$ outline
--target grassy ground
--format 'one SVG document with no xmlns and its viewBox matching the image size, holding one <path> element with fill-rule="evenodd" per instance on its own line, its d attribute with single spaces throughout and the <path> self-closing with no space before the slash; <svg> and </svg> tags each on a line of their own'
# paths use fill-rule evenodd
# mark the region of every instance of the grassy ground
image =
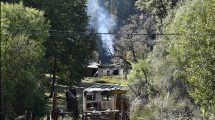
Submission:
<svg viewBox="0 0 215 120">
<path fill-rule="evenodd" d="M 65 112 L 66 110 L 66 98 L 65 93 L 67 89 L 68 91 L 68 86 L 57 85 L 55 86 L 55 90 L 57 93 L 57 98 L 56 96 L 57 100 L 57 104 L 56 108 L 60 110 Z M 51 114 L 52 108 L 53 99 L 51 98 L 49 98 L 48 101 L 48 109 L 50 114 Z M 47 87 L 46 92 L 46 96 L 49 96 L 50 94 L 50 89 L 51 88 Z M 64 120 L 70 119 L 71 120 L 71 117 L 65 116 L 65 119 Z M 44 120 L 48 119 L 46 117 L 45 116 Z"/>
<path fill-rule="evenodd" d="M 124 79 L 120 76 L 103 76 L 101 77 L 93 77 L 89 78 L 91 77 L 85 78 L 86 79 L 82 82 L 89 83 L 102 83 L 113 84 L 117 84 L 125 86 L 127 86 L 128 82 L 128 81 Z"/>
</svg>

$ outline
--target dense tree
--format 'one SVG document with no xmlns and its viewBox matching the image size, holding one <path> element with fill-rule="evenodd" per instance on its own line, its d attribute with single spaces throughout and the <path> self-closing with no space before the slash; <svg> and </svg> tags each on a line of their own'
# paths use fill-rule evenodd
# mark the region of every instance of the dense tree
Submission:
<svg viewBox="0 0 215 120">
<path fill-rule="evenodd" d="M 146 59 L 148 55 L 148 53 L 152 51 L 153 50 L 153 46 L 155 42 L 156 38 L 155 31 L 155 26 L 153 17 L 147 13 L 143 13 L 139 12 L 139 13 L 134 14 L 129 17 L 126 23 L 122 26 L 121 27 L 117 33 L 118 33 L 115 38 L 114 41 L 115 58 L 114 60 L 124 66 L 125 70 L 128 71 L 131 67 L 131 63 L 135 63 L 140 59 Z"/>
<path fill-rule="evenodd" d="M 130 18 L 129 23 L 127 20 L 127 24 L 126 24 L 122 26 L 121 27 L 117 33 L 119 33 L 115 36 L 114 43 L 114 51 L 115 51 L 113 56 L 114 58 L 114 63 L 121 64 L 124 68 L 125 72 L 127 72 L 131 69 L 132 65 L 132 63 L 136 63 L 138 59 L 143 58 L 144 58 L 144 53 L 145 54 L 148 48 L 147 47 L 147 41 L 144 41 L 146 40 L 142 38 L 145 36 L 140 36 L 134 35 L 140 33 L 143 27 L 142 26 L 142 19 L 139 19 L 139 15 L 135 15 L 131 17 Z"/>
<path fill-rule="evenodd" d="M 48 3 L 44 5 L 41 9 L 44 9 L 46 13 L 46 17 L 50 19 L 51 25 L 51 29 L 61 31 L 69 31 L 62 33 L 51 31 L 51 35 L 45 45 L 47 49 L 46 53 L 46 57 L 50 63 L 50 67 L 49 67 L 51 71 L 58 69 L 58 74 L 61 79 L 61 83 L 69 85 L 76 83 L 82 78 L 84 73 L 84 69 L 87 64 L 92 57 L 92 54 L 95 49 L 95 41 L 93 37 L 83 32 L 87 32 L 87 23 L 88 18 L 86 13 L 85 0 L 79 0 L 73 1 L 67 0 L 57 1 L 53 0 Z M 42 6 L 39 2 L 34 3 Z M 56 59 L 56 67 L 54 68 L 55 61 Z M 79 34 L 73 34 L 77 32 Z"/>
<path fill-rule="evenodd" d="M 157 32 L 163 33 L 163 28 L 165 21 L 169 14 L 172 14 L 172 10 L 178 7 L 178 5 L 180 5 L 184 2 L 189 0 L 137 0 L 135 3 L 136 7 L 148 15 L 149 18 L 148 21 L 149 22 L 153 24 L 155 29 L 152 31 Z"/>
<path fill-rule="evenodd" d="M 138 8 L 141 10 L 147 11 L 151 13 L 151 14 L 155 14 L 156 15 L 161 19 L 161 18 L 165 18 L 168 14 L 170 11 L 170 9 L 172 9 L 179 3 L 177 2 L 182 2 L 186 0 L 137 0 L 135 4 L 137 7 Z"/>
<path fill-rule="evenodd" d="M 162 26 L 161 32 L 166 33 L 178 33 L 181 35 L 165 35 L 160 37 L 156 37 L 157 41 L 152 52 L 149 53 L 145 62 L 141 60 L 134 64 L 128 78 L 131 81 L 129 86 L 130 88 L 130 93 L 132 104 L 132 119 L 137 119 L 137 117 L 144 119 L 214 119 L 213 115 L 214 113 L 214 73 L 214 32 L 214 17 L 213 10 L 215 1 L 208 0 L 204 1 L 198 0 L 189 1 L 179 4 L 172 8 L 166 4 L 167 11 L 165 16 L 157 16 L 162 22 L 163 28 Z M 141 6 L 140 1 L 145 2 L 142 5 L 142 11 L 149 9 L 153 14 L 153 10 L 159 10 L 157 4 L 160 2 L 152 1 L 140 0 L 135 4 Z M 155 31 L 160 31 L 159 27 L 155 27 Z M 147 72 L 143 71 L 147 70 Z"/>
<path fill-rule="evenodd" d="M 135 1 L 136 0 L 119 0 L 121 1 L 117 0 L 101 0 L 103 1 L 102 4 L 104 7 L 108 9 L 109 12 L 110 10 L 110 13 L 116 16 L 117 16 L 118 24 L 122 24 L 121 25 L 125 23 L 126 22 L 128 17 L 136 12 L 136 8 L 134 7 Z"/>
<path fill-rule="evenodd" d="M 46 39 L 48 35 L 49 23 L 43 18 L 44 13 L 35 9 L 24 7 L 22 3 L 16 4 L 7 4 L 1 3 L 1 66 L 2 90 L 3 91 L 2 96 L 2 119 L 14 119 L 19 116 L 25 114 L 27 118 L 25 119 L 30 119 L 29 115 L 31 115 L 32 119 L 38 118 L 43 116 L 46 112 L 46 102 L 42 85 L 41 86 L 40 81 L 43 78 L 40 67 L 40 62 L 44 53 L 44 48 L 42 44 Z M 39 32 L 35 33 L 34 30 L 39 30 Z"/>
<path fill-rule="evenodd" d="M 152 49 L 151 47 L 153 36 L 154 35 L 140 35 L 143 33 L 147 33 L 149 32 L 146 32 L 146 26 L 143 25 L 143 23 L 147 21 L 144 20 L 146 19 L 143 15 L 139 14 L 135 14 L 129 18 L 129 22 L 126 23 L 128 24 L 123 25 L 117 33 L 119 34 L 115 37 L 114 46 L 117 55 L 118 54 L 120 56 L 126 56 L 126 53 L 129 52 L 131 53 L 131 56 L 128 58 L 127 59 L 132 62 L 136 62 L 138 58 L 139 59 L 142 58 L 146 58 L 147 54 Z M 150 32 L 149 33 L 153 34 L 154 33 Z"/>
<path fill-rule="evenodd" d="M 59 82 L 62 84 L 70 85 L 74 84 L 78 84 L 84 74 L 85 66 L 88 64 L 89 60 L 93 58 L 93 51 L 95 51 L 95 35 L 93 35 L 91 31 L 87 29 L 88 23 L 88 17 L 86 11 L 86 0 L 60 0 L 62 1 L 54 0 L 48 1 L 34 0 L 30 1 L 26 0 L 23 0 L 24 5 L 28 6 L 35 7 L 45 12 L 45 16 L 50 22 L 51 28 L 50 35 L 48 39 L 44 44 L 46 49 L 45 57 L 48 64 L 44 66 L 48 68 L 46 72 L 49 73 L 58 75 L 60 78 Z M 16 2 L 20 0 L 8 0 L 8 2 Z"/>
<path fill-rule="evenodd" d="M 130 70 L 128 77 L 129 83 L 129 93 L 131 104 L 131 118 L 135 120 L 138 119 L 204 119 L 214 119 L 215 107 L 215 83 L 214 78 L 215 70 L 214 66 L 215 62 L 214 22 L 215 0 L 139 0 L 135 1 L 131 0 L 125 1 L 108 0 L 106 1 L 100 1 L 100 4 L 109 10 L 113 14 L 117 16 L 121 27 L 117 29 L 119 34 L 116 36 L 114 46 L 115 51 L 113 56 L 119 58 L 120 64 L 124 64 L 126 69 Z M 17 87 L 16 95 L 11 96 L 5 93 L 3 97 L 3 101 L 8 100 L 3 107 L 7 112 L 16 111 L 8 117 L 12 118 L 17 116 L 23 114 L 23 109 L 33 113 L 37 116 L 43 115 L 38 112 L 44 113 L 44 107 L 36 107 L 34 111 L 30 105 L 40 104 L 43 106 L 45 102 L 42 95 L 42 91 L 39 91 L 40 86 L 36 79 L 40 79 L 36 60 L 40 59 L 43 53 L 42 40 L 46 39 L 48 26 L 44 25 L 45 20 L 35 23 L 22 25 L 19 21 L 20 18 L 24 19 L 25 23 L 29 23 L 27 17 L 21 17 L 21 15 L 16 17 L 10 17 L 10 19 L 1 19 L 2 33 L 2 52 L 5 57 L 0 59 L 4 64 L 2 68 L 5 87 L 2 88 L 6 91 L 14 92 Z M 28 1 L 24 0 L 24 5 L 35 7 L 45 11 L 46 20 L 50 19 L 51 29 L 56 31 L 50 31 L 50 37 L 44 44 L 46 49 L 47 67 L 50 68 L 46 71 L 59 76 L 59 82 L 69 85 L 79 82 L 82 77 L 84 71 L 84 67 L 89 61 L 93 55 L 92 52 L 95 48 L 95 40 L 96 36 L 87 30 L 87 16 L 85 10 L 85 0 L 60 0 L 62 1 L 52 0 L 47 2 L 35 0 Z M 19 94 L 23 95 L 25 99 L 22 101 L 18 101 L 20 98 Z M 26 28 L 34 30 L 27 34 Z M 134 2 L 139 11 L 132 7 Z M 148 34 L 143 36 L 139 35 L 134 35 L 141 33 Z M 12 27 L 20 29 L 21 30 L 8 29 Z M 32 104 L 20 104 L 24 101 Z M 157 35 L 154 33 L 164 33 L 164 35 Z M 15 109 L 11 109 L 15 106 L 22 106 Z M 174 35 L 168 35 L 168 33 L 178 33 Z M 7 0 L 11 2 L 20 0 Z M 2 14 L 8 18 L 7 14 Z M 29 90 L 34 88 L 34 92 Z M 21 92 L 22 88 L 26 90 Z M 25 28 L 23 31 L 20 28 Z"/>
<path fill-rule="evenodd" d="M 169 51 L 176 63 L 174 63 L 184 68 L 180 71 L 178 71 L 178 74 L 183 73 L 182 76 L 185 76 L 185 79 L 189 82 L 190 88 L 189 93 L 192 98 L 194 98 L 195 102 L 201 106 L 203 113 L 208 114 L 209 111 L 215 113 L 215 82 L 214 78 L 215 74 L 215 55 L 214 57 L 215 48 L 214 35 L 215 25 L 214 18 L 215 20 L 215 15 L 213 11 L 215 10 L 215 0 L 207 0 L 203 1 L 199 0 L 195 0 L 188 3 L 184 6 L 177 10 L 177 12 L 172 22 L 168 25 L 167 30 L 172 32 L 184 34 L 185 35 L 176 37 L 176 41 L 171 44 Z"/>
</svg>

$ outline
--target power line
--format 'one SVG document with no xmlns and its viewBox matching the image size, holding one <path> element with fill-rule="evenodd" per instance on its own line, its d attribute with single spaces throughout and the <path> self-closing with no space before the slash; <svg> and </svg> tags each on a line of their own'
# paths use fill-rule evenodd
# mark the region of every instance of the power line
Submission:
<svg viewBox="0 0 215 120">
<path fill-rule="evenodd" d="M 54 5 L 68 5 L 68 4 L 74 4 L 74 2 L 73 1 L 51 1 L 49 0 L 49 1 L 40 2 L 40 3 L 37 2 L 35 3 L 35 2 L 28 3 L 28 2 L 27 3 L 25 1 L 23 1 L 24 5 L 38 6 L 37 5 L 49 5 L 50 3 L 52 5 L 54 4 Z M 4 3 L 6 2 L 6 3 L 14 3 L 14 2 L 7 2 L 6 0 Z M 32 4 L 32 3 L 34 3 Z M 16 2 L 15 3 L 16 3 Z"/>
<path fill-rule="evenodd" d="M 69 31 L 53 30 L 49 30 L 49 34 L 51 34 L 48 36 L 64 36 L 75 35 L 88 34 L 92 33 L 98 35 L 116 35 L 120 36 L 124 35 L 131 36 L 149 36 L 153 35 L 158 36 L 188 36 L 186 35 L 195 36 L 201 36 L 206 35 L 211 36 L 215 36 L 215 34 L 207 34 L 191 33 L 151 33 L 153 34 L 145 33 L 103 33 L 95 32 L 85 31 L 87 32 L 79 31 Z M 18 30 L 15 32 L 19 32 L 21 30 L 29 32 L 28 34 L 27 32 L 27 35 L 31 35 L 40 33 L 40 32 L 45 30 L 40 29 L 35 29 L 19 28 L 9 27 L 5 27 L 6 29 L 13 30 Z M 12 32 L 11 30 L 10 32 Z"/>
<path fill-rule="evenodd" d="M 121 36 L 125 35 L 130 36 L 149 36 L 153 34 L 143 33 L 137 33 L 139 34 L 133 33 L 101 33 L 95 32 L 92 34 L 101 35 L 114 35 Z M 80 32 L 72 32 L 64 33 L 60 32 L 57 32 L 53 33 L 48 33 L 50 34 L 46 36 L 59 36 L 57 37 L 69 36 L 67 37 L 74 35 L 81 35 L 90 33 L 88 32 L 84 32 L 86 33 Z M 168 33 L 170 34 L 156 33 L 152 35 L 159 36 L 176 36 L 181 35 L 183 34 Z M 32 35 L 41 34 L 37 32 L 29 32 L 27 33 L 23 33 L 21 34 L 28 35 Z M 9 35 L 8 33 L 4 33 L 4 34 L 8 34 Z"/>
</svg>

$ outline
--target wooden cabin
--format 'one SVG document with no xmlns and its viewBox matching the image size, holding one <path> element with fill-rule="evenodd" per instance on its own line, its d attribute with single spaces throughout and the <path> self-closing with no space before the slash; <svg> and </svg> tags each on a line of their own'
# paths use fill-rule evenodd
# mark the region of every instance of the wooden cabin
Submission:
<svg viewBox="0 0 215 120">
<path fill-rule="evenodd" d="M 122 76 L 124 75 L 124 71 L 122 67 L 119 65 L 112 64 L 104 65 L 98 64 L 100 63 L 92 62 L 94 63 L 90 63 L 87 67 L 86 66 L 85 77 L 89 77 L 104 76 L 108 76 L 117 75 Z"/>
<path fill-rule="evenodd" d="M 126 99 L 124 99 L 123 94 L 127 93 L 126 92 L 126 90 L 122 88 L 124 87 L 118 85 L 98 84 L 99 85 L 95 85 L 88 88 L 83 91 L 83 120 L 118 120 L 123 117 L 128 119 L 124 119 L 125 120 L 129 119 L 128 118 L 127 112 L 128 112 L 128 103 Z"/>
<path fill-rule="evenodd" d="M 117 65 L 112 64 L 108 65 L 99 65 L 98 68 L 98 76 L 107 76 L 118 75 L 123 76 L 123 70 L 120 65 Z"/>
</svg>

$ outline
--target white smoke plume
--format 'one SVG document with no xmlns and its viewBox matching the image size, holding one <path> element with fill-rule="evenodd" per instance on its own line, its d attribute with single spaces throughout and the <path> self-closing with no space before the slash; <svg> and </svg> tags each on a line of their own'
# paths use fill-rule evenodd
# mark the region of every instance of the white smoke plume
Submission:
<svg viewBox="0 0 215 120">
<path fill-rule="evenodd" d="M 116 26 L 116 17 L 110 14 L 106 8 L 105 10 L 104 3 L 106 1 L 102 0 L 88 0 L 87 5 L 87 13 L 89 17 L 89 23 L 90 27 L 94 28 L 98 33 L 108 33 L 113 32 L 113 31 Z M 112 54 L 114 52 L 113 47 L 113 41 L 112 41 L 114 36 L 109 34 L 101 34 L 101 39 L 103 43 L 103 45 L 102 47 L 109 51 L 109 49 Z"/>
</svg>

